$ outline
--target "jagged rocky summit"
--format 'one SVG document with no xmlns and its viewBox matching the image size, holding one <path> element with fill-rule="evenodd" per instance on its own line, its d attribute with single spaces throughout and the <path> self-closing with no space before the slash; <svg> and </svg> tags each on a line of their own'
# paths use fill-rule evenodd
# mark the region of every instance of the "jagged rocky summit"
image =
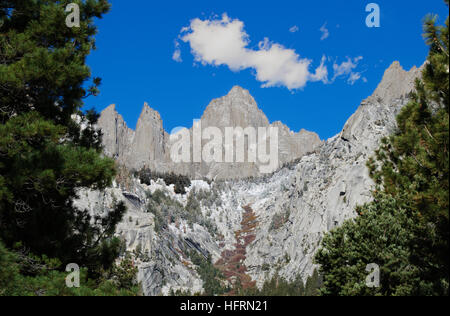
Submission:
<svg viewBox="0 0 450 316">
<path fill-rule="evenodd" d="M 256 222 L 249 244 L 244 247 L 245 253 L 241 260 L 251 278 L 260 287 L 275 274 L 292 281 L 298 276 L 306 280 L 316 268 L 313 259 L 325 234 L 345 221 L 356 216 L 354 207 L 371 201 L 373 184 L 365 164 L 379 146 L 381 139 L 389 135 L 395 130 L 397 113 L 409 102 L 408 95 L 414 88 L 414 81 L 421 76 L 422 67 L 405 71 L 396 61 L 385 73 L 382 81 L 372 96 L 363 101 L 356 112 L 345 125 L 341 133 L 317 146 L 315 151 L 263 178 L 215 181 L 210 184 L 203 181 L 194 181 L 185 195 L 175 194 L 173 186 L 167 186 L 162 180 L 146 185 L 131 177 L 126 181 L 120 181 L 104 192 L 92 191 L 82 191 L 76 205 L 97 214 L 107 213 L 113 202 L 118 200 L 126 202 L 128 213 L 116 232 L 126 243 L 127 250 L 135 253 L 139 269 L 139 279 L 146 295 L 165 295 L 178 290 L 198 293 L 203 291 L 204 281 L 188 255 L 192 250 L 206 257 L 211 256 L 213 264 L 219 262 L 236 247 L 237 237 L 243 230 L 242 224 L 246 208 L 251 207 L 255 214 Z M 114 137 L 117 141 L 106 143 L 111 155 L 123 159 L 126 152 L 130 152 L 137 132 L 130 131 L 113 108 L 109 108 L 110 114 L 114 119 Z M 207 110 L 205 116 L 207 121 L 221 103 L 233 104 L 233 99 L 246 100 L 251 107 L 252 99 L 246 91 L 237 88 L 227 97 L 214 101 Z M 160 117 L 149 109 L 145 120 L 152 118 L 158 121 Z M 254 109 L 252 119 L 265 121 L 263 116 Z M 234 118 L 231 111 L 229 116 L 221 117 L 224 125 Z M 152 130 L 164 133 L 160 125 L 150 125 Z M 157 147 L 153 154 L 162 154 L 158 150 L 164 146 Z M 164 192 L 165 198 L 161 201 L 160 192 Z M 160 144 L 149 138 L 148 143 Z M 117 149 L 116 145 L 129 146 Z M 244 117 L 242 123 L 251 120 Z"/>
<path fill-rule="evenodd" d="M 106 154 L 114 158 L 121 164 L 130 169 L 138 170 L 144 167 L 161 172 L 172 172 L 189 176 L 193 178 L 225 179 L 244 178 L 260 175 L 259 162 L 248 162 L 248 140 L 245 144 L 245 162 L 225 163 L 218 163 L 194 162 L 193 158 L 190 163 L 174 163 L 170 154 L 172 144 L 169 134 L 164 130 L 161 115 L 145 103 L 135 131 L 128 128 L 122 117 L 115 109 L 115 105 L 111 105 L 102 112 L 98 124 L 104 134 L 103 141 Z M 268 128 L 273 127 L 278 128 L 278 163 L 274 170 L 285 163 L 295 160 L 316 149 L 322 142 L 317 134 L 303 130 L 296 133 L 280 122 L 270 124 L 268 118 L 258 107 L 254 99 L 246 89 L 236 86 L 226 96 L 212 101 L 206 109 L 201 119 L 201 127 L 203 131 L 210 127 L 218 127 L 225 136 L 225 128 L 230 127 L 234 128 L 239 127 L 243 128 L 252 127 L 257 131 L 260 127 Z M 189 131 L 192 139 L 193 127 Z M 207 142 L 203 141 L 202 146 Z"/>
</svg>

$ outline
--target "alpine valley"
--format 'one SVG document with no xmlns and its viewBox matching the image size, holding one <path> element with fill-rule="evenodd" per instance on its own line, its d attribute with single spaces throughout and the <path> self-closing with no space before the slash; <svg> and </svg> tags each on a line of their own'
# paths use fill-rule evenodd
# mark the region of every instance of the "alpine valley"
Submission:
<svg viewBox="0 0 450 316">
<path fill-rule="evenodd" d="M 202 127 L 279 127 L 279 168 L 272 174 L 259 174 L 257 163 L 221 164 L 210 163 L 174 164 L 170 158 L 170 136 L 164 129 L 160 115 L 146 104 L 139 119 L 136 130 L 130 130 L 113 105 L 103 111 L 97 125 L 102 129 L 105 154 L 116 159 L 120 172 L 111 188 L 102 191 L 82 190 L 75 205 L 98 215 L 107 214 L 114 202 L 124 201 L 129 211 L 115 232 L 124 242 L 124 253 L 131 253 L 139 269 L 139 281 L 146 296 L 181 294 L 212 293 L 219 272 L 223 278 L 219 283 L 223 286 L 239 283 L 242 287 L 261 287 L 276 275 L 290 282 L 297 280 L 304 282 L 313 276 L 317 267 L 313 261 L 324 234 L 356 215 L 355 207 L 370 201 L 373 185 L 366 164 L 380 144 L 381 139 L 395 131 L 397 114 L 407 104 L 416 79 L 421 76 L 422 68 L 404 69 L 395 61 L 386 71 L 382 80 L 372 96 L 363 101 L 354 115 L 347 121 L 341 133 L 326 141 L 321 141 L 317 134 L 303 130 L 296 133 L 279 121 L 271 124 L 248 91 L 236 86 L 227 95 L 210 103 L 201 119 Z M 180 176 L 185 182 L 170 181 Z"/>
</svg>

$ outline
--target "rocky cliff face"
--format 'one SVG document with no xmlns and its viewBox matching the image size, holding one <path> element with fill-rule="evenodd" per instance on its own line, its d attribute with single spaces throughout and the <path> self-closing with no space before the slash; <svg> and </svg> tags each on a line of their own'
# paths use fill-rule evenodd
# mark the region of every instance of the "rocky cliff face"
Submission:
<svg viewBox="0 0 450 316">
<path fill-rule="evenodd" d="M 116 112 L 115 105 L 112 105 L 103 111 L 99 119 L 98 124 L 101 128 L 104 135 L 103 140 L 105 154 L 118 160 L 119 161 L 126 161 L 131 150 L 131 146 L 135 135 L 134 131 L 128 128 L 122 116 Z"/>
<path fill-rule="evenodd" d="M 159 113 L 148 106 L 148 104 L 144 104 L 144 107 L 138 121 L 135 134 L 131 146 L 131 150 L 128 154 L 129 158 L 125 163 L 137 167 L 146 166 L 151 167 L 153 162 L 162 162 L 168 160 L 167 150 L 168 136 L 163 127 L 163 123 Z"/>
<path fill-rule="evenodd" d="M 187 175 L 193 178 L 206 177 L 213 179 L 223 179 L 244 178 L 260 175 L 259 163 L 248 162 L 248 154 L 244 162 L 239 162 L 227 164 L 219 163 L 195 163 L 193 158 L 191 163 L 174 163 L 170 156 L 171 147 L 170 136 L 164 131 L 162 119 L 158 113 L 145 104 L 140 117 L 135 131 L 130 130 L 112 105 L 102 112 L 98 125 L 104 132 L 105 153 L 130 169 L 139 169 L 146 167 L 161 172 L 171 172 Z M 305 154 L 312 151 L 322 143 L 318 135 L 311 132 L 302 131 L 298 133 L 294 133 L 286 126 L 279 122 L 271 125 L 265 115 L 258 107 L 255 101 L 248 91 L 236 86 L 226 96 L 212 101 L 206 109 L 201 119 L 201 127 L 203 131 L 209 127 L 216 127 L 220 129 L 224 138 L 226 127 L 240 127 L 244 129 L 250 127 L 257 129 L 261 127 L 269 128 L 271 126 L 279 128 L 279 165 L 301 157 Z M 245 152 L 248 153 L 248 141 L 245 145 Z M 193 127 L 190 131 L 192 145 Z M 203 147 L 207 142 L 203 140 Z"/>
<path fill-rule="evenodd" d="M 269 127 L 269 121 L 263 112 L 258 107 L 254 99 L 247 90 L 240 88 L 242 87 L 234 86 L 227 96 L 213 100 L 206 109 L 201 119 L 202 123 L 202 127 L 208 127 L 210 126 L 222 128 L 239 126 L 245 128 L 249 126 L 254 127 Z"/>
<path fill-rule="evenodd" d="M 315 269 L 313 258 L 325 233 L 355 216 L 355 207 L 371 200 L 372 183 L 366 167 L 367 160 L 378 147 L 381 139 L 394 131 L 396 124 L 395 117 L 408 101 L 407 97 L 414 87 L 413 82 L 421 75 L 421 69 L 404 70 L 395 62 L 386 72 L 382 81 L 373 95 L 362 102 L 358 110 L 347 122 L 341 133 L 323 143 L 312 152 L 303 156 L 298 162 L 287 165 L 271 175 L 251 180 L 241 179 L 226 181 L 215 181 L 211 184 L 195 180 L 185 196 L 175 194 L 172 186 L 167 186 L 161 181 L 146 186 L 131 177 L 127 185 L 118 182 L 104 193 L 94 192 L 81 192 L 78 205 L 97 213 L 106 212 L 114 199 L 125 200 L 130 211 L 116 233 L 126 241 L 128 251 L 138 252 L 139 276 L 146 295 L 168 294 L 170 290 L 188 290 L 194 293 L 202 290 L 204 282 L 187 254 L 193 250 L 206 257 L 210 254 L 213 262 L 218 262 L 226 251 L 235 248 L 237 232 L 242 230 L 241 224 L 245 208 L 251 207 L 256 216 L 257 222 L 251 241 L 245 248 L 245 255 L 242 262 L 247 268 L 248 273 L 258 286 L 277 273 L 291 281 L 299 275 L 305 280 Z M 306 137 L 309 141 L 311 135 L 307 132 L 291 133 L 280 123 L 274 123 L 285 131 L 286 155 L 294 155 L 289 151 L 298 138 Z M 125 130 L 115 134 L 125 139 L 131 139 Z M 234 115 L 232 111 L 223 120 L 226 125 Z M 167 198 L 161 201 L 158 191 L 162 191 Z M 266 123 L 263 115 L 259 115 L 258 123 Z M 110 152 L 117 153 L 112 141 Z M 247 102 L 251 105 L 253 100 L 247 95 Z M 215 104 L 206 112 L 215 111 Z M 233 109 L 232 96 L 229 109 Z M 118 158 L 122 147 L 118 147 Z M 198 214 L 193 217 L 185 214 Z M 249 122 L 245 118 L 241 123 Z"/>
</svg>

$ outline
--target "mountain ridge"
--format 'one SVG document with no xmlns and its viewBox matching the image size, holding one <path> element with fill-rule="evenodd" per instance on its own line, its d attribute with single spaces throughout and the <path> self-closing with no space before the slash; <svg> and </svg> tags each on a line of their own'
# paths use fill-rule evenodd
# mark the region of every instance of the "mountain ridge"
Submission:
<svg viewBox="0 0 450 316">
<path fill-rule="evenodd" d="M 380 84 L 381 89 L 370 97 L 362 101 L 358 109 L 345 125 L 342 132 L 322 143 L 313 151 L 294 162 L 265 177 L 214 181 L 193 181 L 186 194 L 176 194 L 173 186 L 168 186 L 161 180 L 153 181 L 148 186 L 132 176 L 126 181 L 118 181 L 104 192 L 87 190 L 80 193 L 80 198 L 75 204 L 79 207 L 101 215 L 116 201 L 123 201 L 128 209 L 127 215 L 118 228 L 117 233 L 124 241 L 129 252 L 140 254 L 136 258 L 139 271 L 139 278 L 145 295 L 167 295 L 178 290 L 201 294 L 206 284 L 188 255 L 192 251 L 210 255 L 213 265 L 235 249 L 237 241 L 236 233 L 241 232 L 246 206 L 251 207 L 257 220 L 249 244 L 245 246 L 245 254 L 239 261 L 250 278 L 259 287 L 276 275 L 290 281 L 299 277 L 305 282 L 317 268 L 313 259 L 325 234 L 357 215 L 354 208 L 372 200 L 373 183 L 365 164 L 379 146 L 381 139 L 390 135 L 396 129 L 396 116 L 409 101 L 409 90 L 420 76 L 422 68 L 414 68 L 407 72 L 397 65 L 387 70 Z M 198 217 L 193 222 L 192 215 L 196 213 Z M 164 195 L 162 203 L 157 197 Z"/>
<path fill-rule="evenodd" d="M 169 134 L 164 130 L 163 123 L 160 113 L 150 107 L 145 102 L 135 130 L 130 129 L 124 121 L 122 116 L 118 113 L 114 104 L 102 111 L 97 125 L 103 130 L 105 153 L 130 169 L 137 169 L 146 168 L 186 175 L 193 177 L 222 178 L 237 178 L 255 176 L 259 176 L 258 165 L 250 162 L 241 162 L 226 166 L 222 166 L 218 163 L 203 163 L 199 165 L 183 163 L 177 164 L 173 163 L 170 156 L 171 143 Z M 249 91 L 239 86 L 234 86 L 227 95 L 212 100 L 206 108 L 201 118 L 202 130 L 211 127 L 217 127 L 223 131 L 227 127 L 257 128 L 262 127 L 279 127 L 279 166 L 296 159 L 313 150 L 323 142 L 316 133 L 303 130 L 297 133 L 281 122 L 270 123 L 267 117 L 259 107 Z M 193 127 L 189 131 L 192 136 Z M 245 144 L 246 152 L 249 144 Z"/>
</svg>

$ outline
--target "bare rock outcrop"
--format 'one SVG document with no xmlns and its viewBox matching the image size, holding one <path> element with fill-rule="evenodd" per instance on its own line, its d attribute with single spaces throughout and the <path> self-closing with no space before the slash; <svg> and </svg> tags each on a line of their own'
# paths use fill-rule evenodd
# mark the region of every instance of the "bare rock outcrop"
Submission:
<svg viewBox="0 0 450 316">
<path fill-rule="evenodd" d="M 202 123 L 202 127 L 207 127 L 211 126 L 220 128 L 231 127 L 240 127 L 244 128 L 249 127 L 268 127 L 270 124 L 266 116 L 258 107 L 256 102 L 249 92 L 249 91 L 235 85 L 227 95 L 221 98 L 213 100 L 206 109 L 201 119 Z"/>
<path fill-rule="evenodd" d="M 253 162 L 248 159 L 249 142 L 245 139 L 245 162 L 239 161 L 231 163 L 225 163 L 225 148 L 223 148 L 223 154 L 221 162 L 195 162 L 193 158 L 189 163 L 176 163 L 172 161 L 170 153 L 172 144 L 169 136 L 163 127 L 163 122 L 159 113 L 145 104 L 137 124 L 136 131 L 129 129 L 121 116 L 117 113 L 114 104 L 102 112 L 98 124 L 103 131 L 103 141 L 106 154 L 114 158 L 121 164 L 130 169 L 138 170 L 145 167 L 162 172 L 172 172 L 189 176 L 193 178 L 229 179 L 253 177 L 261 175 L 260 165 L 259 161 Z M 221 130 L 224 144 L 225 127 L 242 128 L 253 127 L 256 131 L 260 128 L 278 127 L 279 131 L 278 141 L 279 145 L 278 164 L 274 169 L 283 164 L 299 158 L 323 144 L 317 134 L 303 130 L 299 133 L 292 132 L 288 127 L 279 122 L 271 124 L 265 114 L 258 107 L 256 102 L 247 89 L 235 86 L 226 96 L 213 100 L 206 109 L 200 121 L 202 132 L 210 127 L 215 127 Z M 191 138 L 191 157 L 192 159 L 193 127 L 189 130 Z M 202 147 L 206 144 L 207 140 L 202 140 Z"/>
<path fill-rule="evenodd" d="M 168 135 L 164 130 L 163 126 L 163 122 L 158 112 L 149 107 L 147 103 L 145 103 L 136 128 L 135 136 L 131 145 L 131 151 L 129 154 L 129 160 L 124 164 L 131 164 L 134 168 L 139 169 L 143 167 L 151 167 L 154 163 L 167 161 L 168 157 L 167 151 Z"/>
<path fill-rule="evenodd" d="M 104 150 L 105 154 L 116 159 L 120 162 L 126 161 L 131 150 L 131 146 L 133 143 L 135 132 L 128 128 L 122 116 L 117 113 L 115 105 L 111 105 L 103 111 L 99 119 L 98 124 L 101 128 L 104 135 L 103 140 Z"/>
</svg>

